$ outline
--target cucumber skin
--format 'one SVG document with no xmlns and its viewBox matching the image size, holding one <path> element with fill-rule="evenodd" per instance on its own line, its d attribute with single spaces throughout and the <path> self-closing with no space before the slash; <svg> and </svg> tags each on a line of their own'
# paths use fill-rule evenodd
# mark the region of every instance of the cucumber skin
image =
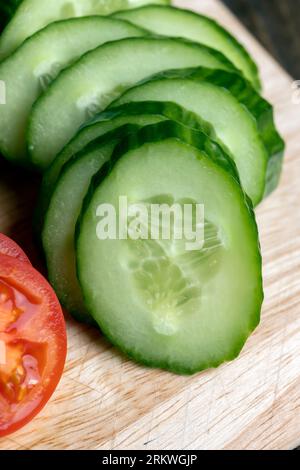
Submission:
<svg viewBox="0 0 300 470">
<path fill-rule="evenodd" d="M 179 78 L 185 78 L 192 79 L 196 81 L 207 81 L 217 86 L 227 89 L 241 104 L 245 106 L 256 120 L 259 133 L 268 153 L 269 158 L 268 162 L 264 198 L 270 194 L 277 188 L 280 178 L 285 148 L 285 143 L 276 128 L 274 121 L 274 113 L 272 105 L 257 93 L 250 83 L 237 73 L 210 69 L 203 67 L 192 68 L 171 70 L 156 74 L 140 82 L 136 87 L 152 80 Z M 109 106 L 114 107 L 114 102 Z"/>
<path fill-rule="evenodd" d="M 171 9 L 174 11 L 183 12 L 189 14 L 193 16 L 199 17 L 210 23 L 212 27 L 220 32 L 224 35 L 226 39 L 235 45 L 235 46 L 241 53 L 249 64 L 253 77 L 253 85 L 257 91 L 261 91 L 262 87 L 261 81 L 259 75 L 259 71 L 258 67 L 256 63 L 243 45 L 239 41 L 214 19 L 206 16 L 194 11 L 182 8 L 178 8 L 171 6 L 155 5 L 150 5 L 150 9 L 153 6 L 164 9 Z M 134 11 L 141 10 L 146 10 L 149 5 L 145 5 L 134 9 Z M 122 12 L 117 12 L 112 14 L 112 16 L 118 16 L 118 14 Z"/>
<path fill-rule="evenodd" d="M 212 126 L 193 113 L 181 107 L 174 103 L 166 102 L 160 102 L 146 101 L 144 102 L 134 102 L 123 105 L 101 113 L 94 118 L 80 129 L 78 134 L 71 140 L 71 144 L 78 139 L 81 133 L 85 133 L 90 127 L 99 125 L 103 122 L 111 120 L 115 118 L 142 114 L 145 115 L 159 115 L 179 122 L 189 127 L 201 130 L 213 140 L 217 138 Z M 34 220 L 35 232 L 40 234 L 43 224 L 43 220 L 49 204 L 54 187 L 55 179 L 53 173 L 53 168 L 56 162 L 65 151 L 69 144 L 68 144 L 57 157 L 49 168 L 44 174 L 40 190 L 37 207 L 35 213 Z"/>
<path fill-rule="evenodd" d="M 207 364 L 201 364 L 196 368 L 187 368 L 179 366 L 171 366 L 164 361 L 150 361 L 141 354 L 127 350 L 120 342 L 115 341 L 113 334 L 96 320 L 102 332 L 112 344 L 120 349 L 126 356 L 140 364 L 150 368 L 158 368 L 163 369 L 175 374 L 184 375 L 191 375 L 212 368 L 216 368 L 225 362 L 230 362 L 237 358 L 242 350 L 248 338 L 259 325 L 261 316 L 261 309 L 264 298 L 262 270 L 262 259 L 260 246 L 258 229 L 252 202 L 244 192 L 240 185 L 239 178 L 236 166 L 232 159 L 225 153 L 219 145 L 211 142 L 209 138 L 204 135 L 200 136 L 198 131 L 187 128 L 173 121 L 166 121 L 161 123 L 141 128 L 138 132 L 127 137 L 121 143 L 117 145 L 110 161 L 103 165 L 100 171 L 93 178 L 86 196 L 83 202 L 81 213 L 77 222 L 75 233 L 75 243 L 77 255 L 77 276 L 82 289 L 85 303 L 92 316 L 88 300 L 85 296 L 80 274 L 80 259 L 78 251 L 81 227 L 85 213 L 93 197 L 94 193 L 103 180 L 108 176 L 117 162 L 127 151 L 136 149 L 146 143 L 159 141 L 174 137 L 197 148 L 202 144 L 204 152 L 218 165 L 233 178 L 239 186 L 245 202 L 246 207 L 253 225 L 253 235 L 256 239 L 258 248 L 256 262 L 258 266 L 260 273 L 259 283 L 260 287 L 256 294 L 257 300 L 257 311 L 253 314 L 253 318 L 249 329 L 240 339 L 235 345 L 231 354 L 219 361 Z"/>
<path fill-rule="evenodd" d="M 179 105 L 173 102 L 161 101 L 136 101 L 134 102 L 130 102 L 107 110 L 95 116 L 92 120 L 82 127 L 83 129 L 106 119 L 112 119 L 116 117 L 128 116 L 143 114 L 160 115 L 165 117 L 170 120 L 184 124 L 185 126 L 200 130 L 212 138 L 216 138 L 215 132 L 211 124 L 202 119 L 201 117 Z"/>
</svg>

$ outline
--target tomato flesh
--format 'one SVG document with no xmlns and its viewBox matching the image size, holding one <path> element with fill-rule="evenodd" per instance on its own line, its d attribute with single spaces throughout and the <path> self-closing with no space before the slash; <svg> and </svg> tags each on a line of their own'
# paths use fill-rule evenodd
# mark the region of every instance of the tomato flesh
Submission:
<svg viewBox="0 0 300 470">
<path fill-rule="evenodd" d="M 42 364 L 40 351 L 41 345 L 24 340 L 14 339 L 10 342 L 11 332 L 20 330 L 21 325 L 28 320 L 30 315 L 36 314 L 38 306 L 30 302 L 25 295 L 6 283 L 0 280 L 0 342 L 2 342 L 2 353 L 4 355 L 0 361 L 0 392 L 9 402 L 20 402 L 32 388 L 40 383 L 41 379 L 40 369 Z"/>
<path fill-rule="evenodd" d="M 1 368 L 0 377 L 0 392 L 6 401 L 11 404 L 20 403 L 30 392 L 33 388 L 38 386 L 41 382 L 41 376 L 40 369 L 42 371 L 39 359 L 44 351 L 40 351 L 42 348 L 37 344 L 31 343 L 27 341 L 16 340 L 12 342 L 2 342 L 5 344 L 4 363 Z"/>
<path fill-rule="evenodd" d="M 22 249 L 18 246 L 18 244 L 4 234 L 0 233 L 0 254 L 2 254 L 16 258 L 23 262 L 30 263 L 29 259 Z"/>
<path fill-rule="evenodd" d="M 48 283 L 31 265 L 5 255 L 0 255 L 0 436 L 4 436 L 18 429 L 32 419 L 43 407 L 49 399 L 55 389 L 63 371 L 66 353 L 66 334 L 63 313 L 54 292 Z"/>
</svg>

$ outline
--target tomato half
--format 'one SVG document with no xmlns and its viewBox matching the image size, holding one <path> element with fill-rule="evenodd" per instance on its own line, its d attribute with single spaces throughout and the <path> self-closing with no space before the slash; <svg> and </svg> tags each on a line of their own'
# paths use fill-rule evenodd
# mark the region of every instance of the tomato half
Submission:
<svg viewBox="0 0 300 470">
<path fill-rule="evenodd" d="M 4 234 L 0 233 L 0 254 L 2 254 L 10 256 L 24 262 L 30 263 L 29 259 L 22 249 L 20 248 L 18 244 Z"/>
<path fill-rule="evenodd" d="M 44 277 L 33 268 L 30 264 L 22 262 L 9 256 L 0 254 L 0 437 L 12 433 L 30 421 L 45 405 L 54 391 L 62 375 L 66 356 L 66 331 L 64 318 L 61 307 L 53 290 Z"/>
</svg>

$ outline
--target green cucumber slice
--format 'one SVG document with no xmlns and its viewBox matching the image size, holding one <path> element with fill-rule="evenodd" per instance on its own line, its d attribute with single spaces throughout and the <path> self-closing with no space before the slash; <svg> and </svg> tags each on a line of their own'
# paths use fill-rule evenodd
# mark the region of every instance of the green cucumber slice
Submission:
<svg viewBox="0 0 300 470">
<path fill-rule="evenodd" d="M 190 10 L 186 10 L 172 7 L 156 5 L 147 5 L 131 10 L 118 12 L 114 14 L 115 17 L 128 20 L 132 23 L 147 29 L 152 32 L 159 34 L 163 34 L 167 36 L 184 37 L 197 42 L 201 43 L 218 50 L 228 57 L 237 68 L 242 71 L 245 77 L 252 83 L 255 88 L 260 89 L 261 85 L 258 72 L 258 68 L 249 54 L 246 50 L 232 35 L 219 24 L 211 18 L 196 13 Z"/>
<path fill-rule="evenodd" d="M 144 31 L 125 21 L 104 17 L 96 17 L 77 18 L 54 23 L 37 33 L 29 39 L 11 56 L 0 65 L 0 79 L 6 83 L 7 104 L 1 107 L 0 120 L 0 151 L 9 159 L 26 165 L 26 129 L 28 125 L 28 119 L 33 105 L 36 100 L 56 77 L 62 69 L 74 62 L 83 54 L 97 47 L 106 42 L 127 37 L 144 36 Z"/>
<path fill-rule="evenodd" d="M 0 61 L 7 57 L 13 52 L 29 37 L 49 24 L 56 21 L 77 17 L 82 17 L 96 15 L 107 15 L 119 10 L 135 7 L 149 3 L 150 0 L 97 0 L 93 1 L 81 0 L 52 0 L 46 3 L 40 0 L 31 0 L 15 1 L 11 0 L 12 9 L 9 12 L 10 17 L 15 10 L 19 3 L 21 3 L 10 22 L 5 29 L 0 39 Z M 165 4 L 170 4 L 169 0 L 151 0 L 151 3 Z"/>
<path fill-rule="evenodd" d="M 171 122 L 164 122 L 143 129 L 117 146 L 111 159 L 94 178 L 84 205 L 77 229 L 77 268 L 86 306 L 103 331 L 113 343 L 134 359 L 149 366 L 159 367 L 178 373 L 191 374 L 207 368 L 215 367 L 238 356 L 249 334 L 258 326 L 263 295 L 259 243 L 254 214 L 240 186 L 232 164 L 223 151 L 203 134 Z M 129 203 L 204 204 L 205 216 L 205 243 L 202 250 L 187 252 L 184 244 L 173 240 L 99 240 L 96 235 L 99 219 L 96 215 L 99 204 L 110 204 L 118 210 L 119 196 L 127 196 Z"/>
<path fill-rule="evenodd" d="M 64 71 L 60 75 L 34 105 L 29 125 L 28 136 L 28 144 L 33 164 L 41 170 L 45 170 L 64 146 L 74 135 L 81 125 L 98 112 L 104 109 L 127 89 L 139 81 L 155 73 L 172 68 L 179 68 L 203 65 L 210 68 L 219 68 L 232 71 L 235 67 L 221 54 L 207 47 L 184 40 L 178 39 L 145 37 L 125 39 L 106 44 L 88 53 L 72 66 Z"/>
<path fill-rule="evenodd" d="M 256 206 L 263 198 L 266 182 L 267 160 L 267 153 L 257 128 L 256 122 L 247 109 L 227 90 L 208 81 L 199 81 L 187 78 L 162 78 L 150 80 L 127 91 L 121 98 L 116 101 L 116 105 L 122 104 L 132 101 L 158 100 L 174 102 L 188 110 L 193 112 L 212 125 L 215 130 L 218 142 L 230 153 L 238 168 L 242 184 L 246 192 Z"/>
<path fill-rule="evenodd" d="M 96 116 L 94 120 L 80 130 L 72 140 L 68 143 L 46 171 L 43 176 L 36 214 L 36 232 L 40 234 L 40 229 L 43 223 L 43 217 L 47 210 L 52 193 L 63 166 L 77 153 L 83 150 L 90 142 L 115 129 L 126 124 L 133 124 L 144 125 L 149 122 L 150 115 L 153 115 L 152 119 L 160 120 L 169 119 L 177 121 L 187 126 L 201 130 L 215 141 L 216 138 L 214 129 L 207 123 L 200 119 L 200 117 L 188 111 L 174 103 L 158 102 L 150 101 L 152 102 L 132 102 L 102 113 Z"/>
<path fill-rule="evenodd" d="M 267 170 L 265 197 L 275 190 L 279 183 L 284 155 L 285 143 L 276 128 L 274 121 L 274 113 L 272 105 L 259 94 L 253 88 L 240 74 L 219 70 L 214 70 L 203 67 L 168 71 L 157 74 L 154 78 L 164 77 L 167 78 L 191 78 L 200 81 L 208 81 L 215 85 L 226 89 L 244 106 L 248 109 L 255 119 L 257 123 L 258 130 L 269 155 Z"/>
<path fill-rule="evenodd" d="M 160 118 L 150 115 L 133 117 L 130 124 L 124 125 L 97 138 L 92 144 L 88 145 L 80 152 L 76 154 L 64 165 L 51 195 L 46 213 L 42 230 L 42 243 L 46 259 L 49 279 L 62 305 L 79 321 L 90 322 L 91 318 L 87 313 L 83 301 L 80 287 L 77 280 L 74 241 L 76 223 L 80 213 L 81 207 L 92 177 L 110 157 L 115 146 L 125 135 L 138 129 L 138 126 L 159 122 Z"/>
</svg>

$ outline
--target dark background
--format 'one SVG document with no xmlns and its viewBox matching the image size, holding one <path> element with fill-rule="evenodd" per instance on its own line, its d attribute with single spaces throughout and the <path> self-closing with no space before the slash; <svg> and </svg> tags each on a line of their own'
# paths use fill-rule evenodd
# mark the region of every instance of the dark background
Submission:
<svg viewBox="0 0 300 470">
<path fill-rule="evenodd" d="M 290 74 L 293 77 L 300 80 L 300 0 L 222 0 L 229 7 L 248 29 L 281 64 Z"/>
<path fill-rule="evenodd" d="M 290 74 L 294 79 L 300 79 L 300 0 L 222 0 L 235 14 L 251 32 L 282 65 Z"/>
</svg>

